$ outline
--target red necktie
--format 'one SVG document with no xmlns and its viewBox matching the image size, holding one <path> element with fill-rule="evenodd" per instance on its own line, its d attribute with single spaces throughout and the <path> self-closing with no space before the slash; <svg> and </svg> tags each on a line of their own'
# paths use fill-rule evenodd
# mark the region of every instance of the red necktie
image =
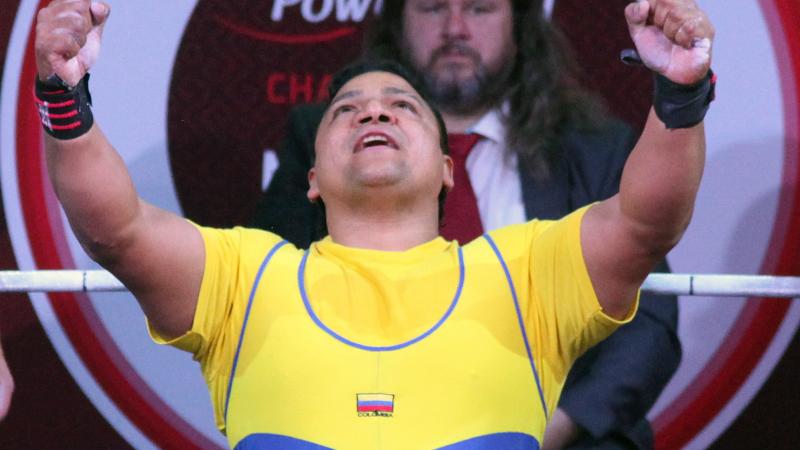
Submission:
<svg viewBox="0 0 800 450">
<path fill-rule="evenodd" d="M 466 159 L 473 147 L 479 141 L 480 136 L 476 134 L 448 134 L 450 154 L 454 164 L 454 187 L 447 195 L 444 207 L 444 219 L 440 228 L 441 235 L 447 240 L 456 240 L 463 245 L 483 234 L 483 229 L 477 204 L 477 200 L 466 170 Z"/>
</svg>

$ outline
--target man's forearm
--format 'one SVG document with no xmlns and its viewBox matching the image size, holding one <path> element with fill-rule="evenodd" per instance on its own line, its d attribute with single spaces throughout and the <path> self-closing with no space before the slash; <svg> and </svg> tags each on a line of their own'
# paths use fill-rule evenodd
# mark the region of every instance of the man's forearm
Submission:
<svg viewBox="0 0 800 450">
<path fill-rule="evenodd" d="M 591 208 L 584 217 L 581 235 L 585 261 L 600 304 L 606 313 L 621 320 L 628 312 L 638 289 L 650 270 L 679 240 L 689 223 L 705 160 L 705 135 L 702 121 L 709 102 L 713 97 L 713 77 L 709 77 L 714 29 L 708 18 L 693 0 L 654 1 L 640 0 L 627 5 L 625 12 L 631 36 L 645 65 L 657 74 L 655 108 L 651 111 L 643 133 L 625 165 L 618 195 Z"/>
<path fill-rule="evenodd" d="M 141 213 L 140 201 L 123 161 L 105 137 L 96 123 L 89 132 L 73 140 L 60 140 L 47 136 L 45 144 L 48 168 L 53 186 L 77 237 L 88 253 L 101 263 L 114 258 L 114 253 L 124 247 L 126 238 Z"/>
<path fill-rule="evenodd" d="M 166 338 L 178 337 L 191 327 L 204 268 L 204 243 L 199 231 L 186 220 L 142 201 L 138 196 L 124 162 L 92 118 L 87 83 L 88 71 L 98 57 L 103 28 L 110 13 L 110 6 L 101 1 L 77 0 L 54 0 L 38 12 L 35 41 L 37 68 L 36 101 L 47 137 L 45 144 L 49 175 L 75 234 L 89 254 L 121 280 L 136 297 L 154 329 Z"/>
<path fill-rule="evenodd" d="M 676 243 L 689 223 L 702 174 L 705 160 L 705 131 L 702 123 L 691 128 L 668 130 L 652 109 L 644 131 L 625 167 L 620 186 L 619 200 L 621 213 L 633 224 L 632 228 L 638 233 L 641 240 L 648 243 L 657 253 L 664 253 Z"/>
</svg>

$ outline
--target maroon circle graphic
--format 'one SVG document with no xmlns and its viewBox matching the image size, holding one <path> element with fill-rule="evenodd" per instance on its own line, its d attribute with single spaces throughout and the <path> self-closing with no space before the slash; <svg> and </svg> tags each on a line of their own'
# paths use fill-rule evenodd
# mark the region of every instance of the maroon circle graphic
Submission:
<svg viewBox="0 0 800 450">
<path fill-rule="evenodd" d="M 259 194 L 261 151 L 275 147 L 283 131 L 285 113 L 292 103 L 305 101 L 325 81 L 325 76 L 359 53 L 359 21 L 339 21 L 334 1 L 278 0 L 283 5 L 281 21 L 272 21 L 273 2 L 200 1 L 188 26 L 176 63 L 169 103 L 169 125 L 171 161 L 179 196 L 187 215 L 206 224 L 240 223 Z M 214 447 L 180 419 L 129 369 L 120 350 L 102 336 L 107 334 L 88 302 L 81 295 L 61 294 L 59 299 L 51 295 L 53 309 L 86 365 L 110 397 L 149 438 L 164 448 Z M 764 325 L 780 323 L 785 313 L 785 303 L 756 302 L 742 314 L 750 316 L 728 347 L 729 352 L 719 354 L 697 389 L 686 393 L 655 422 L 659 448 L 671 448 L 685 444 L 702 428 L 741 385 L 746 374 L 754 368 L 763 343 L 768 343 L 776 328 Z M 26 229 L 38 238 L 31 245 L 38 268 L 71 268 L 72 264 L 52 193 L 47 185 L 41 154 L 31 149 L 41 149 L 41 131 L 28 95 L 34 74 L 31 39 L 29 39 L 20 81 L 16 128 L 17 169 Z M 786 145 L 783 181 L 794 189 L 798 176 L 797 146 L 800 127 L 800 32 L 795 25 L 800 17 L 800 5 L 794 0 L 761 0 L 762 7 L 775 25 L 773 42 L 778 48 L 785 102 Z M 764 273 L 793 274 L 800 272 L 800 213 L 800 196 L 788 188 L 782 199 Z M 732 365 L 739 371 L 737 379 L 722 377 Z"/>
<path fill-rule="evenodd" d="M 189 25 L 177 59 L 170 98 L 169 134 L 172 167 L 179 199 L 187 215 L 204 223 L 227 225 L 246 223 L 259 193 L 260 159 L 264 148 L 274 148 L 284 132 L 286 112 L 293 103 L 321 100 L 313 97 L 314 88 L 325 84 L 318 80 L 356 56 L 359 43 L 340 23 L 333 20 L 336 11 L 328 7 L 325 20 L 316 24 L 309 21 L 309 12 L 316 11 L 322 18 L 325 2 L 278 0 L 261 6 L 261 10 L 243 12 L 244 2 L 201 1 Z M 771 341 L 789 306 L 789 301 L 754 299 L 739 314 L 738 327 L 730 332 L 725 344 L 703 369 L 691 388 L 681 393 L 653 423 L 658 448 L 673 448 L 685 445 L 715 417 L 746 380 L 759 361 L 762 351 Z M 248 89 L 230 88 L 220 97 L 243 99 L 239 105 L 227 105 L 228 110 L 235 111 L 229 121 L 218 122 L 207 115 L 204 119 L 198 112 L 216 110 L 204 99 L 191 98 L 196 89 L 184 90 L 179 80 L 194 75 L 184 67 L 230 64 L 216 69 L 223 80 L 233 79 L 237 62 L 251 60 L 253 65 L 245 67 Z M 800 10 L 789 0 L 764 1 L 761 5 L 773 23 L 772 31 L 786 29 L 788 36 L 773 35 L 773 43 L 786 52 L 778 58 L 783 69 L 783 90 L 790 94 L 785 104 L 788 134 L 793 134 L 798 124 L 795 97 L 800 49 L 792 38 L 791 17 L 800 17 Z M 609 100 L 616 113 L 638 126 L 647 108 L 648 74 L 632 74 L 618 67 L 595 73 L 589 84 L 594 88 L 613 94 Z M 789 237 L 800 233 L 795 192 L 784 192 L 766 263 L 761 273 L 797 274 L 799 262 Z M 571 35 L 569 25 L 586 21 L 587 15 L 575 14 L 576 7 L 586 12 L 578 3 L 566 0 L 557 4 L 555 20 L 566 27 L 569 36 L 581 52 L 580 39 L 589 44 L 585 54 L 601 53 L 605 61 L 613 60 L 614 45 L 603 45 L 600 53 L 585 27 L 574 27 L 583 33 Z M 796 142 L 789 139 L 785 147 L 784 181 L 791 183 L 797 179 Z M 622 35 L 605 36 L 606 44 L 631 45 L 622 25 Z M 266 14 L 278 4 L 285 6 L 281 22 L 272 22 Z M 623 18 L 602 7 L 596 7 L 608 22 L 622 22 Z M 631 101 L 619 92 L 630 92 L 632 88 L 640 94 Z M 191 162 L 194 148 L 202 148 L 203 157 Z M 228 127 L 227 131 L 209 130 L 209 126 Z M 223 34 L 228 40 L 216 38 L 215 32 Z M 201 46 L 204 52 L 189 50 Z M 245 48 L 254 53 L 244 56 Z"/>
<path fill-rule="evenodd" d="M 354 1 L 291 1 L 200 0 L 190 19 L 176 58 L 169 94 L 168 133 L 171 167 L 179 200 L 187 217 L 207 225 L 226 226 L 248 223 L 261 190 L 262 155 L 265 149 L 277 149 L 286 125 L 285 118 L 292 105 L 325 100 L 331 73 L 358 56 L 361 48 L 362 23 L 373 15 L 380 0 Z"/>
</svg>

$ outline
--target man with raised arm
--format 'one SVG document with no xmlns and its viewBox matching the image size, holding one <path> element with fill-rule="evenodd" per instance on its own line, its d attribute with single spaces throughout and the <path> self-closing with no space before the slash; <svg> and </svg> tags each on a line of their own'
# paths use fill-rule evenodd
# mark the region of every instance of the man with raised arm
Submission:
<svg viewBox="0 0 800 450">
<path fill-rule="evenodd" d="M 364 56 L 394 59 L 417 74 L 431 95 L 432 106 L 440 110 L 448 132 L 455 187 L 447 196 L 439 231 L 444 238 L 466 244 L 485 232 L 535 219 L 556 220 L 588 204 L 607 199 L 618 192 L 622 169 L 639 135 L 598 106 L 589 93 L 578 88 L 576 68 L 555 24 L 548 19 L 541 0 L 395 0 L 384 3 L 380 13 L 370 24 L 364 44 Z M 546 428 L 544 450 L 624 449 L 651 450 L 655 439 L 646 415 L 680 364 L 681 346 L 678 336 L 678 297 L 643 293 L 635 319 L 576 359 Z M 314 162 L 314 138 L 327 104 L 301 105 L 289 111 L 288 126 L 278 154 L 279 165 L 257 204 L 249 225 L 276 233 L 301 249 L 328 235 L 323 207 L 307 200 L 308 172 Z M 603 2 L 604 7 L 620 13 L 631 0 Z M 670 272 L 665 261 L 654 268 L 653 272 Z M 609 60 L 610 67 L 620 63 Z"/>
<path fill-rule="evenodd" d="M 325 202 L 329 236 L 302 252 L 269 232 L 239 228 L 228 230 L 205 228 L 145 203 L 137 195 L 124 164 L 91 116 L 86 75 L 97 56 L 109 5 L 85 0 L 56 0 L 39 13 L 36 40 L 38 75 L 36 97 L 45 130 L 48 172 L 75 233 L 89 255 L 121 279 L 139 301 L 155 339 L 194 353 L 207 380 L 218 424 L 233 448 L 532 448 L 538 448 L 570 366 L 577 356 L 633 316 L 639 287 L 653 265 L 673 247 L 689 223 L 703 167 L 705 142 L 702 121 L 711 93 L 710 58 L 713 28 L 702 11 L 678 1 L 640 1 L 625 9 L 632 36 L 646 65 L 660 74 L 654 110 L 624 170 L 619 194 L 556 221 L 535 221 L 500 229 L 462 247 L 437 236 L 441 194 L 454 185 L 443 122 L 411 75 L 392 63 L 364 63 L 339 73 L 331 86 L 331 101 L 317 132 L 315 166 L 309 171 L 309 198 Z"/>
<path fill-rule="evenodd" d="M 553 221 L 591 203 L 607 199 L 618 192 L 623 166 L 639 135 L 598 106 L 589 93 L 577 88 L 577 69 L 556 25 L 547 18 L 542 0 L 396 0 L 384 2 L 380 14 L 369 25 L 364 42 L 364 57 L 394 59 L 418 75 L 431 95 L 432 106 L 440 110 L 447 128 L 456 186 L 447 195 L 439 234 L 463 245 L 495 229 L 536 219 Z M 653 450 L 654 438 L 647 414 L 679 366 L 682 351 L 678 335 L 678 297 L 642 293 L 636 318 L 577 359 L 571 368 L 555 410 L 551 414 L 543 445 L 544 450 L 624 449 Z M 301 249 L 328 235 L 323 208 L 307 200 L 307 174 L 315 159 L 314 138 L 327 104 L 305 104 L 290 110 L 286 135 L 278 153 L 279 165 L 258 202 L 249 225 L 275 233 Z M 603 1 L 604 8 L 621 13 L 630 0 Z M 670 272 L 665 260 L 653 272 Z"/>
</svg>

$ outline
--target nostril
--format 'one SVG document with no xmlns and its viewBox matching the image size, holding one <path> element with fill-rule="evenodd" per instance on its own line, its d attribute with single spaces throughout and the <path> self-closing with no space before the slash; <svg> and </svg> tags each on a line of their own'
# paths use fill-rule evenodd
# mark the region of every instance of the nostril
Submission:
<svg viewBox="0 0 800 450">
<path fill-rule="evenodd" d="M 390 122 L 390 118 L 387 115 L 381 114 L 378 119 L 381 122 L 386 122 L 386 123 Z"/>
<path fill-rule="evenodd" d="M 370 115 L 366 115 L 359 120 L 359 123 L 364 124 L 366 124 L 372 121 L 372 116 Z"/>
</svg>

